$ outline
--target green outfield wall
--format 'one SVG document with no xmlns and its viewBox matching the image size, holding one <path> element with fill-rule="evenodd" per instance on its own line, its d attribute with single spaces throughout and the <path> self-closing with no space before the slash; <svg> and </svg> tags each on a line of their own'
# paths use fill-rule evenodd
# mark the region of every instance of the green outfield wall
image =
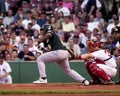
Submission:
<svg viewBox="0 0 120 96">
<path fill-rule="evenodd" d="M 10 65 L 12 69 L 12 73 L 11 74 L 13 79 L 13 83 L 31 83 L 35 80 L 37 80 L 39 76 L 38 71 L 37 63 L 35 62 L 8 62 Z M 47 75 L 48 83 L 66 83 L 77 82 L 75 81 L 63 72 L 62 70 L 56 63 L 52 62 L 53 63 L 46 63 L 46 71 Z M 84 62 L 80 61 L 74 61 L 70 62 L 70 64 L 71 68 L 75 70 L 79 73 L 84 77 L 89 80 L 91 79 L 86 70 L 84 64 Z M 114 81 L 117 81 L 118 79 L 118 75 L 117 73 L 116 77 L 113 78 Z"/>
</svg>

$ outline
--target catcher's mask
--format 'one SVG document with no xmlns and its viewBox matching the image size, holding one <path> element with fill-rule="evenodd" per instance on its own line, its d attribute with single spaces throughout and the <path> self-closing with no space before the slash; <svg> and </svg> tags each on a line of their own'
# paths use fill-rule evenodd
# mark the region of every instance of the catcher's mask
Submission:
<svg viewBox="0 0 120 96">
<path fill-rule="evenodd" d="M 97 50 L 98 50 L 99 46 L 100 48 L 100 43 L 98 41 L 94 40 L 88 40 L 87 43 L 88 50 L 89 52 L 93 52 Z"/>
</svg>

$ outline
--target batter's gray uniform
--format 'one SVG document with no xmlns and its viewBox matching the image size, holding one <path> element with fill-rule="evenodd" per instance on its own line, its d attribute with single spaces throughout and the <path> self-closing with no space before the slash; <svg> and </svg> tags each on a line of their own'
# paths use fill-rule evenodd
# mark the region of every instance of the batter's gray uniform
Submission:
<svg viewBox="0 0 120 96">
<path fill-rule="evenodd" d="M 37 62 L 39 71 L 40 78 L 46 77 L 45 63 L 48 62 L 55 62 L 62 68 L 65 73 L 75 80 L 79 82 L 84 82 L 82 81 L 87 80 L 75 71 L 70 68 L 68 57 L 68 51 L 67 51 L 65 46 L 61 43 L 61 41 L 56 33 L 52 31 L 48 31 L 46 34 L 46 35 L 50 35 L 49 39 L 46 40 L 48 40 L 47 45 L 48 43 L 51 47 L 51 51 L 43 54 L 37 58 Z"/>
</svg>

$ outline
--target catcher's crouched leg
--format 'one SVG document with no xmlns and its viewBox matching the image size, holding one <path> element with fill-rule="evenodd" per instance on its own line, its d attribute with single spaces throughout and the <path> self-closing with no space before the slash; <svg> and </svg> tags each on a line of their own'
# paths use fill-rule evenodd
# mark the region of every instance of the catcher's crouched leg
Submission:
<svg viewBox="0 0 120 96">
<path fill-rule="evenodd" d="M 95 64 L 93 63 L 91 64 L 90 65 L 90 71 L 96 76 L 101 79 L 105 82 L 110 80 L 111 78 L 100 68 Z"/>
<path fill-rule="evenodd" d="M 85 66 L 89 75 L 91 76 L 92 80 L 91 79 L 90 84 L 101 84 L 101 80 L 94 74 L 93 73 L 92 71 L 91 73 L 90 65 L 93 63 L 88 61 L 86 63 L 85 61 Z"/>
</svg>

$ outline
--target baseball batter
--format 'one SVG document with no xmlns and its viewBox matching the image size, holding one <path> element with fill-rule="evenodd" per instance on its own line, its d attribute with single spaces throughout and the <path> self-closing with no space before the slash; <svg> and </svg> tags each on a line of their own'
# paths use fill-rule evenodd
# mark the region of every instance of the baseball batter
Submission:
<svg viewBox="0 0 120 96">
<path fill-rule="evenodd" d="M 65 73 L 75 80 L 79 82 L 81 82 L 85 85 L 89 85 L 89 82 L 79 74 L 75 71 L 70 68 L 68 57 L 68 51 L 67 51 L 65 46 L 61 43 L 61 41 L 58 36 L 53 30 L 51 26 L 52 25 L 44 25 L 44 29 L 43 27 L 44 32 L 44 36 L 41 38 L 40 38 L 39 42 L 45 42 L 46 40 L 47 45 L 50 45 L 51 47 L 51 51 L 45 53 L 41 55 L 37 58 L 37 61 L 39 72 L 40 77 L 39 80 L 32 82 L 35 83 L 47 83 L 47 77 L 46 79 L 47 75 L 46 77 L 45 63 L 48 62 L 55 62 L 62 68 Z"/>
<path fill-rule="evenodd" d="M 4 61 L 2 57 L 0 55 L 0 84 L 12 84 L 12 78 L 10 74 L 12 70 L 11 69 L 10 65 L 5 61 Z"/>
<path fill-rule="evenodd" d="M 111 78 L 115 76 L 117 72 L 116 66 L 116 62 L 115 60 L 110 53 L 106 50 L 100 49 L 99 47 L 99 43 L 96 42 L 92 40 L 89 40 L 87 46 L 88 44 L 88 48 L 89 52 L 92 52 L 90 53 L 84 54 L 80 56 L 79 55 L 79 59 L 85 59 L 86 61 L 86 68 L 88 72 L 92 78 L 93 79 L 91 83 L 94 84 L 102 84 L 100 83 L 106 84 L 110 84 L 114 82 L 111 82 Z M 102 80 L 103 82 L 100 81 Z"/>
</svg>

